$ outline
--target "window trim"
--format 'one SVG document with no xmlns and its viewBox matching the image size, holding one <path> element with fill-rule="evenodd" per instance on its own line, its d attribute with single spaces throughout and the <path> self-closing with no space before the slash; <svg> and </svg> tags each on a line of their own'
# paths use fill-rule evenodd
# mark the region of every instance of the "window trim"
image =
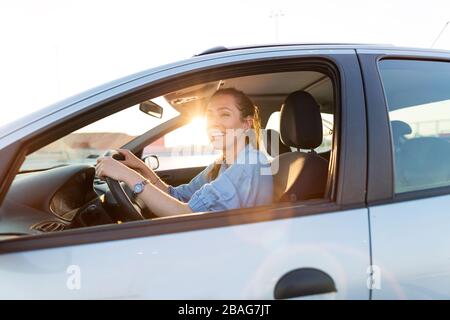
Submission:
<svg viewBox="0 0 450 320">
<path fill-rule="evenodd" d="M 0 241 L 0 255 L 8 253 L 53 248 L 118 240 L 133 239 L 144 237 L 173 234 L 183 232 L 204 230 L 263 222 L 268 222 L 281 219 L 297 218 L 315 215 L 331 213 L 346 210 L 363 208 L 365 205 L 341 206 L 326 200 L 310 200 L 311 204 L 306 201 L 290 205 L 282 204 L 231 210 L 205 214 L 197 213 L 173 217 L 168 217 L 149 220 L 126 222 L 128 223 L 103 225 L 62 231 L 45 233 L 37 235 L 28 235 Z"/>
<path fill-rule="evenodd" d="M 124 92 L 114 99 L 95 104 L 73 115 L 68 119 L 62 119 L 45 128 L 39 130 L 31 134 L 20 149 L 29 153 L 50 142 L 85 125 L 87 121 L 93 122 L 114 110 L 115 113 L 140 101 L 161 95 L 159 93 L 173 90 L 200 82 L 210 81 L 212 73 L 207 71 L 214 69 L 215 78 L 238 76 L 243 72 L 262 73 L 278 72 L 294 68 L 311 70 L 311 66 L 329 67 L 335 75 L 330 76 L 333 82 L 336 105 L 335 131 L 331 164 L 333 177 L 332 181 L 334 193 L 332 200 L 327 200 L 293 203 L 283 203 L 266 207 L 259 207 L 232 210 L 205 215 L 197 214 L 154 220 L 133 222 L 124 224 L 92 227 L 34 236 L 27 236 L 0 242 L 0 253 L 38 249 L 106 241 L 197 230 L 304 216 L 364 207 L 364 193 L 366 165 L 365 109 L 359 107 L 363 98 L 362 85 L 356 55 L 346 52 L 346 54 L 312 54 L 307 56 L 259 59 L 235 62 L 220 67 L 214 66 L 176 75 L 147 84 L 144 88 L 137 88 L 131 92 Z M 244 66 L 236 72 L 236 66 Z M 338 144 L 340 149 L 337 154 Z"/>
</svg>

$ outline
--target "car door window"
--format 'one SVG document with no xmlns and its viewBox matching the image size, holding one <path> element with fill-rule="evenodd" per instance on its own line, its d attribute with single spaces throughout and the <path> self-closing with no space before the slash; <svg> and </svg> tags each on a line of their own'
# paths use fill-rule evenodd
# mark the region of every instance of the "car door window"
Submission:
<svg viewBox="0 0 450 320">
<path fill-rule="evenodd" d="M 395 180 L 395 192 L 400 193 L 446 186 L 450 186 L 450 62 L 402 60 L 382 60 L 379 66 L 387 102 L 391 127 L 394 160 Z"/>
</svg>

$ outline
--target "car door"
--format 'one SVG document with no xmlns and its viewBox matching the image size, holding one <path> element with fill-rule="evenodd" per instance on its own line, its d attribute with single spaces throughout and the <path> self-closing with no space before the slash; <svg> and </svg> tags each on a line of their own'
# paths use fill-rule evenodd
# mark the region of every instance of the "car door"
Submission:
<svg viewBox="0 0 450 320">
<path fill-rule="evenodd" d="M 373 264 L 377 267 L 378 287 L 373 290 L 373 299 L 450 299 L 450 231 L 450 57 L 449 53 L 410 51 L 399 52 L 395 51 L 382 52 L 375 50 L 358 52 L 362 63 L 366 88 L 370 86 L 372 95 L 368 97 L 369 147 L 369 163 L 374 164 L 369 169 L 369 187 L 368 192 L 373 255 Z"/>
<path fill-rule="evenodd" d="M 248 69 L 256 63 L 263 67 L 270 64 L 286 67 L 295 63 L 318 61 L 332 65 L 337 81 L 338 126 L 330 170 L 334 173 L 330 199 L 317 200 L 213 213 L 191 215 L 70 230 L 33 236 L 19 237 L 0 242 L 0 298 L 55 298 L 59 299 L 98 298 L 210 299 L 231 298 L 245 299 L 300 298 L 369 299 L 371 277 L 368 211 L 365 205 L 366 168 L 366 127 L 363 89 L 357 57 L 354 50 L 333 48 L 317 49 L 294 47 L 295 48 L 249 50 L 236 54 L 225 54 L 194 58 L 190 61 L 157 70 L 113 86 L 79 102 L 55 112 L 47 119 L 38 119 L 0 141 L 0 157 L 18 157 L 29 139 L 39 138 L 62 123 L 77 123 L 81 114 L 110 107 L 126 92 L 132 94 L 145 86 L 155 91 L 159 82 L 181 78 L 188 73 L 193 74 L 219 68 Z M 14 161 L 8 160 L 9 170 L 15 170 Z M 9 181 L 5 173 L 2 180 Z"/>
</svg>

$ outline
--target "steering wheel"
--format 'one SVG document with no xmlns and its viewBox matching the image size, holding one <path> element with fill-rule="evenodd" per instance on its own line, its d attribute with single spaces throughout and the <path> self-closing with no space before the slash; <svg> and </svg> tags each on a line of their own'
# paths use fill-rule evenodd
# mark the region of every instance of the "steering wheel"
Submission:
<svg viewBox="0 0 450 320">
<path fill-rule="evenodd" d="M 122 214 L 126 221 L 143 220 L 145 219 L 141 212 L 139 205 L 134 203 L 129 197 L 118 180 L 107 177 L 105 179 L 110 190 L 113 196 L 117 202 Z M 123 155 L 115 151 L 109 151 L 105 153 L 105 156 L 112 156 L 112 158 L 116 160 L 121 161 L 125 159 Z"/>
</svg>

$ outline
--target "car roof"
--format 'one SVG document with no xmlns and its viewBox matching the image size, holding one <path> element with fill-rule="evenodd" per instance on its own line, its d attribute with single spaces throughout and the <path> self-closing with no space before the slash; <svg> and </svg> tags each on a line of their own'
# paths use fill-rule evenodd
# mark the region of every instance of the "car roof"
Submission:
<svg viewBox="0 0 450 320">
<path fill-rule="evenodd" d="M 194 57 L 199 56 L 203 56 L 215 53 L 235 53 L 239 51 L 251 49 L 261 49 L 282 48 L 311 49 L 359 49 L 396 50 L 400 50 L 428 52 L 442 52 L 449 53 L 450 51 L 441 49 L 440 49 L 400 46 L 396 46 L 392 44 L 381 44 L 359 43 L 334 43 L 331 42 L 327 43 L 282 43 L 264 44 L 260 44 L 237 46 L 228 47 L 224 46 L 218 46 L 210 48 L 194 55 Z"/>
<path fill-rule="evenodd" d="M 369 47 L 378 46 L 394 46 L 389 44 L 385 45 L 370 44 L 350 43 L 274 43 L 270 44 L 260 44 L 237 46 L 230 47 L 222 46 L 216 46 L 205 50 L 193 56 L 200 56 L 214 53 L 223 52 L 227 52 L 248 49 L 268 48 L 273 47 L 287 47 L 310 46 L 321 47 L 325 46 L 330 47 L 334 47 L 338 46 L 341 47 L 345 46 L 346 47 L 350 46 L 353 48 L 356 46 L 371 46 Z"/>
</svg>

